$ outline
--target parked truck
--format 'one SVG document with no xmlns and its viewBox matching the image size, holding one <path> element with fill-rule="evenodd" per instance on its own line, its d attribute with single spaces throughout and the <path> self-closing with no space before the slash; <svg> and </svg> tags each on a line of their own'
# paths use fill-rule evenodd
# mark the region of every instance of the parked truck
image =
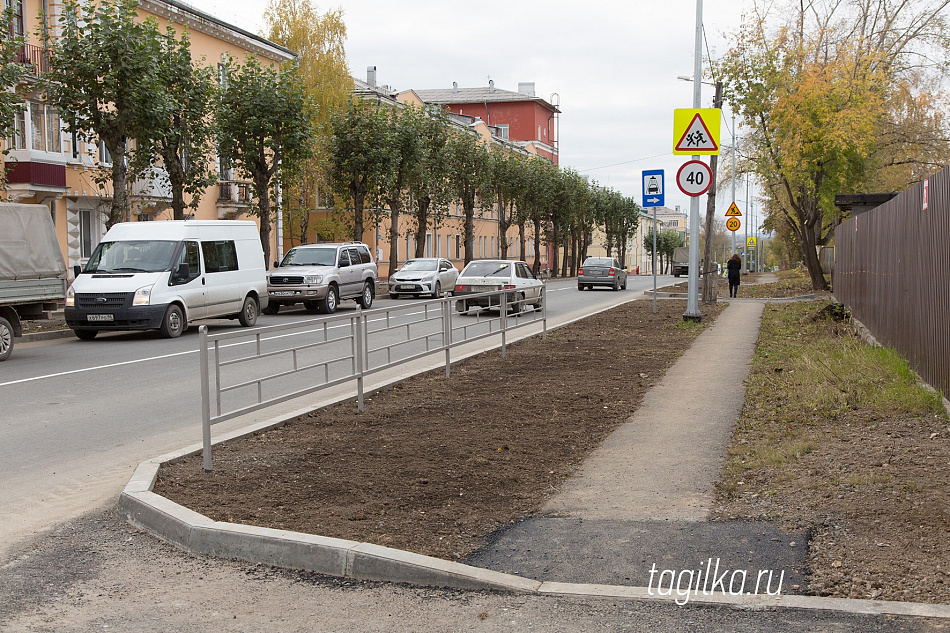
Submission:
<svg viewBox="0 0 950 633">
<path fill-rule="evenodd" d="M 672 272 L 675 277 L 679 277 L 682 275 L 688 275 L 689 255 L 689 247 L 676 247 L 673 252 L 672 263 Z"/>
<path fill-rule="evenodd" d="M 58 242 L 49 208 L 43 205 L 0 203 L 0 361 L 4 361 L 12 354 L 15 338 L 22 335 L 22 320 L 45 319 L 64 302 L 67 286 L 66 266 Z"/>
</svg>

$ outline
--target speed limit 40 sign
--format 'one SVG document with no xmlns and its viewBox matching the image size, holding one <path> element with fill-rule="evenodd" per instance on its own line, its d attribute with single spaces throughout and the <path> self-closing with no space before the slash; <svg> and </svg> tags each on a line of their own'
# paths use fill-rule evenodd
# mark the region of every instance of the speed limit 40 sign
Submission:
<svg viewBox="0 0 950 633">
<path fill-rule="evenodd" d="M 681 191 L 685 194 L 692 197 L 700 196 L 707 192 L 712 183 L 712 172 L 708 165 L 698 160 L 692 160 L 687 162 L 681 167 L 677 173 L 677 184 Z"/>
</svg>

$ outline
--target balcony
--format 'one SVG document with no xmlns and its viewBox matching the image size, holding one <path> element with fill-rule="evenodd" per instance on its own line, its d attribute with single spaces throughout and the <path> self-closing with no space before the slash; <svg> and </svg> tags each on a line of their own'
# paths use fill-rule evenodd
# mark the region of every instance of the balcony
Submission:
<svg viewBox="0 0 950 633">
<path fill-rule="evenodd" d="M 219 219 L 234 219 L 252 210 L 255 204 L 253 196 L 253 183 L 249 181 L 235 180 L 218 180 L 219 195 L 216 203 Z"/>
<path fill-rule="evenodd" d="M 54 164 L 29 160 L 18 160 L 15 162 L 9 161 L 4 164 L 7 171 L 7 193 L 13 200 L 21 200 L 32 197 L 38 202 L 49 197 L 59 198 L 66 192 L 66 168 L 64 164 Z"/>
<path fill-rule="evenodd" d="M 14 61 L 30 68 L 30 74 L 34 77 L 39 77 L 41 73 L 49 71 L 49 60 L 48 53 L 44 48 L 28 44 L 24 44 L 17 49 Z"/>
</svg>

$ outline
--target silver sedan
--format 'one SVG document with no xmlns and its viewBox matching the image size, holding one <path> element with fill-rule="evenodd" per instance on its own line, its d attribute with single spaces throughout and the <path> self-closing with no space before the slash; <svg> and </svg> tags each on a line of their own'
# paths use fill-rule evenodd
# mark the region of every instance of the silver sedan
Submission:
<svg viewBox="0 0 950 633">
<path fill-rule="evenodd" d="M 436 298 L 442 297 L 443 292 L 453 289 L 460 271 L 448 260 L 441 258 L 415 258 L 407 261 L 389 278 L 389 293 L 391 298 L 396 299 L 401 296 L 408 295 L 426 295 Z"/>
<path fill-rule="evenodd" d="M 588 257 L 579 269 L 577 278 L 578 290 L 582 290 L 596 286 L 607 286 L 615 290 L 626 289 L 627 281 L 627 273 L 616 258 L 602 257 Z"/>
</svg>

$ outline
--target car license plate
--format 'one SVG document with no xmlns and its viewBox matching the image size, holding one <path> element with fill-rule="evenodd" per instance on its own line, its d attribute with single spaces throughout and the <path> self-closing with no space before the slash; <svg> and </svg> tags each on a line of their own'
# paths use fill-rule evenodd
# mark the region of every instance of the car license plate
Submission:
<svg viewBox="0 0 950 633">
<path fill-rule="evenodd" d="M 286 297 L 293 296 L 295 293 L 292 291 L 277 291 L 275 292 L 270 292 L 269 295 L 271 296 L 282 297 Z"/>
<path fill-rule="evenodd" d="M 415 287 L 411 285 L 402 285 L 398 286 L 398 290 L 410 291 L 415 289 Z"/>
<path fill-rule="evenodd" d="M 114 314 L 88 314 L 87 317 L 87 321 L 94 322 L 114 322 Z"/>
</svg>

